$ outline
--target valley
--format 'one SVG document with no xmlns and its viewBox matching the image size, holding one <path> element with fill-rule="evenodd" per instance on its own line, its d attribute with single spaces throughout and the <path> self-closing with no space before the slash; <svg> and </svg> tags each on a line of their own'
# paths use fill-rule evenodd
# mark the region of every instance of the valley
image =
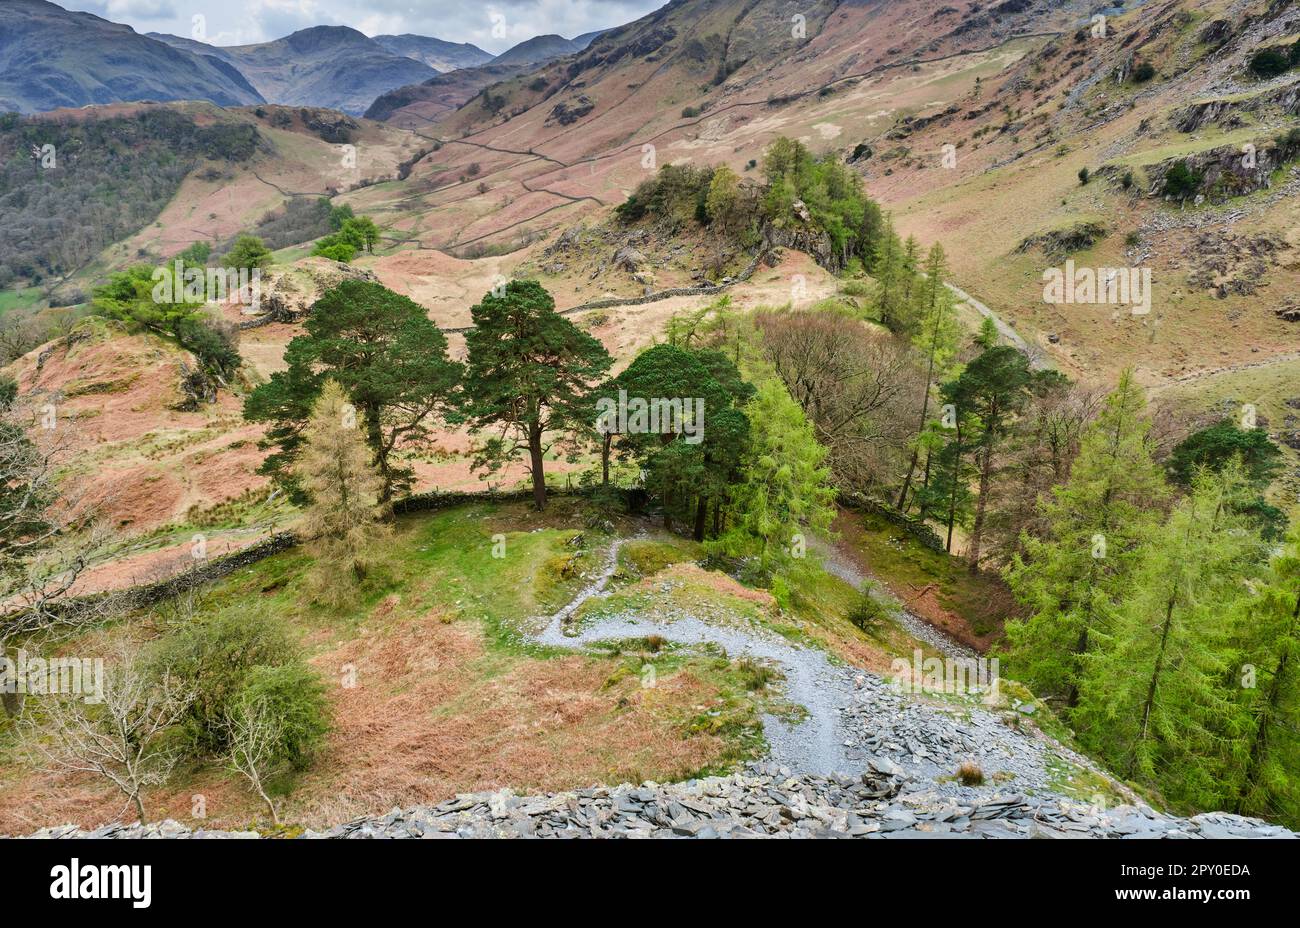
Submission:
<svg viewBox="0 0 1300 928">
<path fill-rule="evenodd" d="M 218 44 L 133 29 L 37 0 L 17 0 L 0 17 L 0 646 L 56 656 L 104 655 L 109 686 L 178 687 L 173 715 L 130 740 L 154 767 L 128 785 L 94 772 L 68 735 L 112 715 L 51 694 L 7 692 L 0 724 L 0 834 L 62 837 L 307 836 L 1281 837 L 1300 827 L 1297 648 L 1300 577 L 1300 11 L 1286 0 L 1131 0 L 1100 11 L 1083 1 L 675 0 L 636 20 L 570 37 L 541 33 L 493 54 L 471 42 L 319 24 L 260 44 Z M 609 427 L 596 410 L 632 398 L 699 398 L 676 428 Z M 191 267 L 255 273 L 257 292 L 160 298 L 153 285 Z M 961 674 L 982 660 L 999 665 L 993 686 L 926 680 L 923 665 Z M 1047 280 L 1092 271 L 1097 290 L 1050 298 Z M 75 34 L 91 49 L 75 64 L 43 50 Z M 1130 273 L 1146 274 L 1148 303 L 1116 295 Z M 130 46 L 131 66 L 96 56 Z"/>
</svg>

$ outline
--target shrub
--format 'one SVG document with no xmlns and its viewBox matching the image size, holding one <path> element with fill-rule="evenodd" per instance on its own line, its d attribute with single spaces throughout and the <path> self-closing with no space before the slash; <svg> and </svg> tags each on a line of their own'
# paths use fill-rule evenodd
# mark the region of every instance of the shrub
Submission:
<svg viewBox="0 0 1300 928">
<path fill-rule="evenodd" d="M 312 255 L 320 256 L 344 263 L 349 263 L 356 257 L 358 249 L 354 246 L 346 242 L 339 241 L 333 237 L 328 237 L 317 244 Z"/>
<path fill-rule="evenodd" d="M 1274 77 L 1284 73 L 1291 67 L 1289 56 L 1278 49 L 1268 48 L 1258 52 L 1251 58 L 1248 66 L 1250 71 L 1256 76 L 1262 79 Z"/>
<path fill-rule="evenodd" d="M 847 618 L 855 626 L 866 633 L 873 633 L 880 630 L 889 616 L 889 611 L 887 607 L 869 592 L 863 592 L 848 613 Z"/>
<path fill-rule="evenodd" d="M 1181 200 L 1194 195 L 1199 188 L 1203 178 L 1201 174 L 1192 170 L 1185 160 L 1179 160 L 1166 173 L 1163 180 L 1163 193 Z"/>
<path fill-rule="evenodd" d="M 304 664 L 297 661 L 280 666 L 255 666 L 248 671 L 247 680 L 238 697 L 240 707 L 245 709 L 262 704 L 276 724 L 279 734 L 273 753 L 275 762 L 285 764 L 298 771 L 305 770 L 330 728 L 331 707 L 326 695 L 326 690 L 318 675 Z"/>
<path fill-rule="evenodd" d="M 1090 181 L 1090 170 L 1085 166 L 1078 171 L 1078 178 L 1081 185 L 1085 185 Z"/>
<path fill-rule="evenodd" d="M 296 653 L 283 626 L 265 614 L 239 612 L 219 615 L 183 629 L 162 640 L 154 657 L 152 670 L 158 678 L 168 673 L 196 687 L 196 697 L 182 722 L 187 739 L 194 753 L 218 753 L 226 747 L 226 718 L 247 685 L 254 667 L 276 667 L 296 661 Z"/>
<path fill-rule="evenodd" d="M 985 780 L 983 772 L 979 764 L 972 760 L 967 760 L 960 764 L 956 773 L 956 777 L 962 785 L 969 786 L 978 786 L 983 784 Z"/>
<path fill-rule="evenodd" d="M 687 106 L 682 109 L 681 114 L 682 118 L 693 118 L 700 115 L 700 109 L 693 106 Z"/>
<path fill-rule="evenodd" d="M 1132 73 L 1132 80 L 1136 83 L 1144 83 L 1154 78 L 1156 74 L 1156 70 L 1151 63 L 1143 61 L 1136 66 Z"/>
</svg>

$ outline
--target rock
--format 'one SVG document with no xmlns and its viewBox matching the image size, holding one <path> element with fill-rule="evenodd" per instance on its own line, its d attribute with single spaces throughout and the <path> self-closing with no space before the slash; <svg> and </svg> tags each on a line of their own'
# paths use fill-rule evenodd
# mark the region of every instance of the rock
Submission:
<svg viewBox="0 0 1300 928">
<path fill-rule="evenodd" d="M 646 264 L 647 260 L 644 254 L 630 246 L 624 246 L 615 253 L 612 260 L 613 265 L 617 268 L 635 274 Z"/>
</svg>

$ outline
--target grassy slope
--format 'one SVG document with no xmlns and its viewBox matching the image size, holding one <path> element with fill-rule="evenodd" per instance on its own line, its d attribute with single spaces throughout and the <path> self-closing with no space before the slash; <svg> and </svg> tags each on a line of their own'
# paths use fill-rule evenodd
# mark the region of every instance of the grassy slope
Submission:
<svg viewBox="0 0 1300 928">
<path fill-rule="evenodd" d="M 520 505 L 475 505 L 398 519 L 384 578 L 352 604 L 334 610 L 314 602 L 305 580 L 312 558 L 306 546 L 241 569 L 206 593 L 192 621 L 222 613 L 264 610 L 288 622 L 316 669 L 332 684 L 346 666 L 356 669 L 357 689 L 330 686 L 338 723 L 324 756 L 283 801 L 286 820 L 313 823 L 505 784 L 524 789 L 556 789 L 606 781 L 680 778 L 726 770 L 763 749 L 759 710 L 784 711 L 764 669 L 710 650 L 682 650 L 656 642 L 629 641 L 583 655 L 535 647 L 519 634 L 568 600 L 585 581 L 579 574 L 599 564 L 612 537 L 586 530 L 584 504 L 560 497 L 544 515 Z M 710 618 L 723 623 L 757 621 L 800 641 L 818 641 L 845 658 L 887 667 L 888 651 L 906 654 L 911 641 L 869 640 L 842 618 L 854 595 L 849 587 L 811 567 L 796 583 L 789 610 L 780 610 L 766 592 L 744 589 L 726 576 L 682 565 L 700 555 L 694 543 L 666 536 L 628 544 L 614 593 L 606 601 L 655 606 L 648 586 L 671 581 L 678 602 L 707 607 Z M 118 815 L 119 802 L 95 781 L 57 779 L 24 763 L 12 725 L 0 727 L 0 834 L 68 818 L 90 824 Z M 209 825 L 239 825 L 262 815 L 241 783 L 210 762 L 181 769 L 170 784 L 149 797 L 150 815 L 190 820 L 191 795 L 209 796 Z M 102 653 L 106 638 L 154 639 L 167 631 L 167 614 L 136 615 L 113 628 L 65 644 L 66 653 Z M 646 663 L 655 665 L 656 687 L 641 686 Z M 505 557 L 492 557 L 494 538 L 505 543 Z"/>
</svg>

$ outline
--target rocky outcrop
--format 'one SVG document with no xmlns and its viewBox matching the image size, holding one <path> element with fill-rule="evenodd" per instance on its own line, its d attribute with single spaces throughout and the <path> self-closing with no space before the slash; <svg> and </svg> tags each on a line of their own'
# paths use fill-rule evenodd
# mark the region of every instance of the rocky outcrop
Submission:
<svg viewBox="0 0 1300 928">
<path fill-rule="evenodd" d="M 287 268 L 273 272 L 264 283 L 260 297 L 260 305 L 250 318 L 239 323 L 239 329 L 245 330 L 273 323 L 292 323 L 302 318 L 322 293 L 335 287 L 344 280 L 359 280 L 378 282 L 378 278 L 370 270 L 320 257 L 312 257 L 298 262 Z"/>
<path fill-rule="evenodd" d="M 1103 810 L 1077 802 L 1031 797 L 1012 792 L 971 803 L 905 790 L 906 777 L 897 766 L 882 760 L 858 777 L 797 775 L 771 764 L 759 764 L 737 774 L 666 785 L 651 783 L 519 797 L 509 790 L 461 795 L 435 806 L 408 809 L 342 824 L 321 832 L 305 831 L 302 838 L 763 838 L 905 838 L 921 836 L 979 838 L 1296 838 L 1293 832 L 1261 821 L 1216 812 L 1181 820 L 1129 805 Z M 256 838 L 258 833 L 193 830 L 172 820 L 150 825 L 111 825 L 89 831 L 65 826 L 37 831 L 33 838 Z"/>
<path fill-rule="evenodd" d="M 1099 240 L 1107 234 L 1105 226 L 1096 222 L 1081 222 L 1062 229 L 1054 230 L 1027 237 L 1014 249 L 1018 254 L 1027 252 L 1035 247 L 1039 247 L 1050 260 L 1060 260 L 1072 253 L 1092 247 Z"/>
<path fill-rule="evenodd" d="M 553 107 L 545 124 L 550 125 L 556 124 L 567 126 L 590 114 L 595 108 L 595 102 L 584 94 L 580 94 L 571 101 L 562 101 Z"/>
<path fill-rule="evenodd" d="M 1271 188 L 1273 171 L 1300 155 L 1300 132 L 1277 139 L 1261 139 L 1250 147 L 1233 145 L 1221 146 L 1184 157 L 1168 159 L 1149 169 L 1149 174 L 1154 180 L 1150 195 L 1163 195 L 1168 193 L 1167 177 L 1183 164 L 1196 184 L 1194 191 L 1180 193 L 1181 198 L 1202 201 L 1219 202 Z"/>
<path fill-rule="evenodd" d="M 1300 116 L 1300 82 L 1274 88 L 1245 98 L 1214 98 L 1195 101 L 1175 111 L 1170 117 L 1173 124 L 1180 132 L 1189 133 L 1199 131 L 1210 125 L 1216 125 L 1225 130 L 1239 128 L 1247 124 L 1242 115 L 1275 111 L 1286 116 Z"/>
</svg>

